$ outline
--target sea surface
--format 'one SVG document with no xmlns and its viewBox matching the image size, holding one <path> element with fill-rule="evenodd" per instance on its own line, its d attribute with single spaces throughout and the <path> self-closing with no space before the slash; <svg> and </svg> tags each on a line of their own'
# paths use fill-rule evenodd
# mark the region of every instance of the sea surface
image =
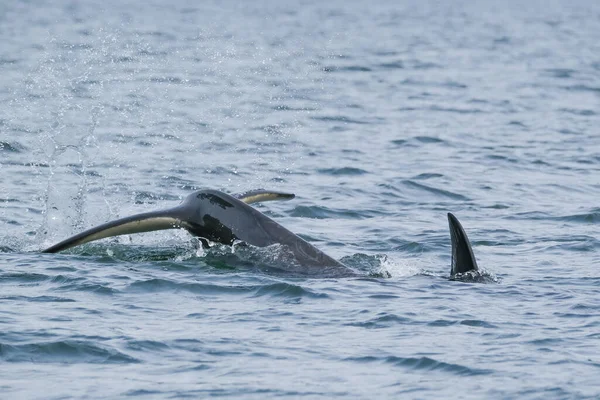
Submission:
<svg viewBox="0 0 600 400">
<path fill-rule="evenodd" d="M 537 1 L 338 1 L 52 1 L 0 2 L 0 399 L 208 398 L 371 399 L 594 399 L 600 397 L 600 2 L 575 0 Z M 360 277 L 303 276 L 267 264 L 274 249 L 219 246 L 204 251 L 186 231 L 171 230 L 111 238 L 55 254 L 41 254 L 41 250 L 83 230 L 116 218 L 175 206 L 190 193 L 206 187 L 234 193 L 260 188 L 296 193 L 294 200 L 256 204 L 259 210 L 360 273 Z M 467 231 L 485 281 L 451 281 L 447 212 L 455 213 Z"/>
</svg>

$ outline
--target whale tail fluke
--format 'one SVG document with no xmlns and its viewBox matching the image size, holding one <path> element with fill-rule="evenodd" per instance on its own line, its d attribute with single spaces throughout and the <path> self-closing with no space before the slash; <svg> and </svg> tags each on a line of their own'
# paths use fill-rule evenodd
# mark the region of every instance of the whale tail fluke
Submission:
<svg viewBox="0 0 600 400">
<path fill-rule="evenodd" d="M 451 275 L 461 274 L 471 271 L 477 271 L 478 269 L 477 263 L 469 240 L 461 224 L 458 220 L 452 213 L 448 213 L 448 218 L 450 231 L 452 250 Z"/>
<path fill-rule="evenodd" d="M 151 212 L 139 214 L 109 222 L 95 227 L 80 233 L 65 240 L 42 251 L 44 253 L 56 253 L 69 248 L 100 239 L 122 235 L 168 229 L 175 229 L 185 227 L 180 217 L 179 207 L 168 210 Z"/>
<path fill-rule="evenodd" d="M 251 190 L 243 193 L 235 194 L 231 195 L 247 204 L 269 201 L 288 200 L 295 198 L 295 194 L 291 193 L 279 192 L 269 190 L 261 189 L 257 189 L 255 190 Z"/>
<path fill-rule="evenodd" d="M 195 204 L 190 205 L 185 203 L 172 209 L 144 213 L 108 222 L 80 233 L 42 251 L 44 253 L 55 253 L 86 243 L 109 237 L 168 229 L 184 228 L 197 237 L 194 224 L 192 220 L 196 211 Z M 247 204 L 269 201 L 294 199 L 295 195 L 291 193 L 279 192 L 261 189 L 256 189 L 233 196 Z M 207 248 L 208 242 L 201 237 L 202 244 Z"/>
</svg>

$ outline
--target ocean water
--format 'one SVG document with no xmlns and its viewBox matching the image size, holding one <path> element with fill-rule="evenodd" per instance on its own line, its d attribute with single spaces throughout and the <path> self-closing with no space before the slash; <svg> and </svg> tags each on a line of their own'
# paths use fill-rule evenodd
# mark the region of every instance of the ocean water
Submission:
<svg viewBox="0 0 600 400">
<path fill-rule="evenodd" d="M 0 397 L 30 399 L 171 398 L 374 398 L 573 399 L 600 397 L 600 3 L 589 1 L 326 1 L 88 1 L 33 1 L 0 3 Z M 263 266 L 271 250 L 217 246 L 205 252 L 186 232 L 173 230 L 126 236 L 91 243 L 59 254 L 43 254 L 39 251 L 80 231 L 118 217 L 177 205 L 191 191 L 209 187 L 233 193 L 260 188 L 296 193 L 295 200 L 255 205 L 258 209 L 364 275 L 359 278 L 306 277 Z M 446 212 L 452 212 L 462 221 L 487 280 L 476 283 L 449 280 L 450 244 Z"/>
</svg>

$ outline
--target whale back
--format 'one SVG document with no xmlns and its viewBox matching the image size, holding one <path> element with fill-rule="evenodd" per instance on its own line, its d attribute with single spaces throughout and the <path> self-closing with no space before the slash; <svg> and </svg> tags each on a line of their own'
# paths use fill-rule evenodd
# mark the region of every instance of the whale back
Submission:
<svg viewBox="0 0 600 400">
<path fill-rule="evenodd" d="M 223 192 L 215 190 L 203 190 L 191 194 L 177 210 L 178 219 L 182 221 L 182 226 L 192 234 L 201 237 L 217 242 L 232 245 L 236 239 L 260 248 L 278 244 L 286 246 L 293 254 L 298 263 L 305 266 L 315 266 L 346 267 L 338 261 L 329 256 L 259 211 L 240 200 Z"/>
</svg>

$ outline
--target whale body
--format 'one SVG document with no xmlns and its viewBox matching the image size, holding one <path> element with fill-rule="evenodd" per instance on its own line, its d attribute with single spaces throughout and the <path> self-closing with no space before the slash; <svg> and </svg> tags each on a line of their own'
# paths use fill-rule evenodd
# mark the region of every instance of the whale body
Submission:
<svg viewBox="0 0 600 400">
<path fill-rule="evenodd" d="M 170 209 L 143 213 L 111 221 L 82 232 L 44 250 L 43 253 L 56 253 L 86 243 L 105 238 L 122 235 L 168 229 L 185 229 L 191 234 L 200 238 L 203 246 L 208 247 L 209 241 L 229 245 L 240 241 L 258 247 L 280 245 L 290 252 L 297 264 L 308 271 L 319 270 L 335 271 L 341 275 L 359 275 L 355 270 L 336 260 L 248 204 L 265 201 L 291 199 L 293 194 L 260 190 L 256 190 L 233 196 L 217 190 L 206 189 L 192 193 L 178 206 Z M 448 213 L 452 250 L 451 275 L 459 274 L 478 269 L 471 245 L 461 224 L 453 214 Z"/>
</svg>

